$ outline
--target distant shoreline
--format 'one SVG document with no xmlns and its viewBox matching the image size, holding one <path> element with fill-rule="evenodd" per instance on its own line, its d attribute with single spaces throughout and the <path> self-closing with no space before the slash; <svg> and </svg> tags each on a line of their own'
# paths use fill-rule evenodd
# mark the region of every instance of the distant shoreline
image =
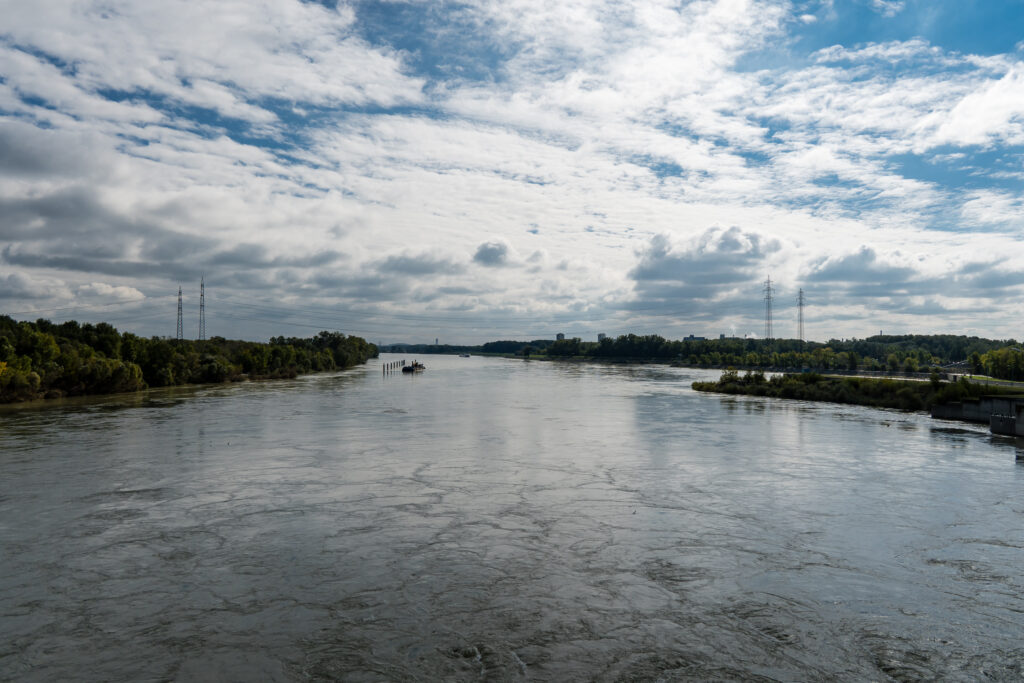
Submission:
<svg viewBox="0 0 1024 683">
<path fill-rule="evenodd" d="M 546 354 L 533 354 L 526 356 L 509 353 L 487 352 L 471 352 L 472 356 L 538 361 L 579 363 L 620 364 L 658 364 L 672 367 L 699 370 L 714 370 L 723 371 L 731 368 L 740 371 L 759 371 L 772 374 L 797 374 L 809 371 L 803 368 L 724 364 L 710 365 L 691 364 L 667 359 L 644 357 L 550 356 Z M 929 381 L 931 376 L 930 372 L 915 372 L 865 370 L 849 371 L 833 369 L 826 371 L 810 370 L 823 376 L 840 378 L 855 377 L 870 379 L 889 379 L 897 381 Z M 1024 394 L 1024 382 L 960 373 L 941 372 L 940 376 L 943 381 L 955 381 L 965 377 L 970 383 L 1011 388 Z M 435 355 L 461 356 L 464 352 L 445 351 L 426 354 Z M 402 355 L 403 352 L 383 351 L 395 355 Z"/>
</svg>

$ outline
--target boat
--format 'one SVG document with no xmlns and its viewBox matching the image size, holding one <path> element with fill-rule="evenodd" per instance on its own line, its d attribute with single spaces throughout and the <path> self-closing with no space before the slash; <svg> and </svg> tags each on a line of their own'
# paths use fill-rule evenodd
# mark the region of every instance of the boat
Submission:
<svg viewBox="0 0 1024 683">
<path fill-rule="evenodd" d="M 471 355 L 467 353 L 463 353 L 465 354 L 459 354 L 460 357 L 467 358 L 471 357 Z"/>
<path fill-rule="evenodd" d="M 401 371 L 404 373 L 411 373 L 420 372 L 425 370 L 425 366 L 421 363 L 414 361 L 411 365 L 403 366 Z"/>
</svg>

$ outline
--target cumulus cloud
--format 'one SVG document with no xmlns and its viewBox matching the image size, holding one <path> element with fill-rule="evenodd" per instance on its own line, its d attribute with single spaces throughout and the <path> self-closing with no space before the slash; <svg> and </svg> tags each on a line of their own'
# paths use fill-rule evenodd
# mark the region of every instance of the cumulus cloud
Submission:
<svg viewBox="0 0 1024 683">
<path fill-rule="evenodd" d="M 918 318 L 920 325 L 927 326 L 935 319 L 968 319 L 973 316 L 997 314 L 1001 307 L 999 301 L 1020 296 L 1024 291 L 1024 265 L 1002 258 L 986 261 L 971 261 L 947 264 L 941 273 L 925 259 L 896 253 L 881 256 L 874 248 L 863 246 L 858 251 L 822 257 L 813 263 L 802 281 L 825 311 L 850 310 L 874 311 L 875 317 L 881 312 L 893 319 Z"/>
<path fill-rule="evenodd" d="M 70 297 L 71 293 L 63 281 L 55 278 L 32 276 L 16 272 L 6 275 L 0 275 L 0 300 L 5 300 L 9 302 L 20 301 L 35 304 L 36 302 L 56 299 L 65 300 Z"/>
<path fill-rule="evenodd" d="M 498 267 L 508 265 L 509 259 L 509 248 L 507 244 L 500 242 L 485 242 L 478 247 L 473 257 L 473 261 L 478 264 L 489 267 Z"/>
<path fill-rule="evenodd" d="M 628 275 L 635 283 L 635 299 L 626 305 L 629 310 L 652 311 L 656 310 L 675 311 L 694 317 L 709 318 L 716 310 L 719 314 L 740 309 L 756 296 L 760 283 L 768 273 L 767 257 L 782 249 L 779 241 L 735 226 L 727 229 L 714 227 L 706 230 L 695 239 L 683 244 L 675 244 L 667 234 L 655 235 L 638 254 L 638 262 Z"/>
<path fill-rule="evenodd" d="M 874 249 L 864 246 L 855 253 L 835 256 L 824 259 L 814 266 L 806 279 L 811 282 L 878 283 L 896 284 L 907 280 L 916 272 L 911 268 L 881 261 Z"/>
<path fill-rule="evenodd" d="M 951 295 L 974 299 L 984 299 L 1020 296 L 1020 290 L 1024 283 L 1024 268 L 1020 264 L 1008 263 L 1003 259 L 993 261 L 966 264 L 955 272 L 949 280 L 951 290 L 946 293 Z"/>
<path fill-rule="evenodd" d="M 930 139 L 932 145 L 956 144 L 960 146 L 985 145 L 1000 141 L 1010 144 L 1024 144 L 1024 65 L 1017 64 L 1000 77 L 983 84 L 963 97 L 948 111 Z"/>
<path fill-rule="evenodd" d="M 766 254 L 779 249 L 779 243 L 775 240 L 768 240 L 756 233 L 744 231 L 734 226 L 728 229 L 709 228 L 693 242 L 680 250 L 675 249 L 667 235 L 658 235 L 652 238 L 647 248 L 641 253 L 640 262 L 630 273 L 630 277 L 638 282 L 653 281 L 674 281 L 695 284 L 717 285 L 730 284 L 744 279 L 752 267 L 763 266 Z"/>
<path fill-rule="evenodd" d="M 87 298 L 107 299 L 121 301 L 140 301 L 146 298 L 144 294 L 134 287 L 124 286 L 116 286 L 100 282 L 94 282 L 86 285 L 82 285 L 76 288 L 76 294 L 82 297 Z"/>
</svg>

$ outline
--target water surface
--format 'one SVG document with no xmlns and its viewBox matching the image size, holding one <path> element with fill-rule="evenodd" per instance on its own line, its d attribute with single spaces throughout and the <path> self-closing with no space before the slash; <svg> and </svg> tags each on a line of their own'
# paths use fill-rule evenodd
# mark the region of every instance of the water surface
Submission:
<svg viewBox="0 0 1024 683">
<path fill-rule="evenodd" d="M 1017 680 L 1024 676 L 1024 473 L 1015 442 L 973 427 L 892 411 L 694 393 L 689 383 L 718 374 L 665 367 L 546 363 L 482 358 L 426 357 L 427 371 L 413 376 L 380 372 L 387 356 L 353 371 L 275 382 L 173 390 L 0 410 L 0 677 L 4 680 L 553 680 Z"/>
</svg>

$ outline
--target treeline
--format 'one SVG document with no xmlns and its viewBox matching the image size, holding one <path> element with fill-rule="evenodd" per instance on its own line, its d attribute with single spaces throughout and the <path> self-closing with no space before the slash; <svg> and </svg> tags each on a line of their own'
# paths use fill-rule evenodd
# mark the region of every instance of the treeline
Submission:
<svg viewBox="0 0 1024 683">
<path fill-rule="evenodd" d="M 902 381 L 880 378 L 850 377 L 827 377 L 814 373 L 776 375 L 768 379 L 760 370 L 750 371 L 741 376 L 734 370 L 726 370 L 717 382 L 694 382 L 692 386 L 697 391 L 737 394 L 840 403 L 910 410 L 928 410 L 934 405 L 960 401 L 992 394 L 1012 393 L 1008 390 L 972 383 L 963 378 L 956 382 L 941 382 L 936 373 L 930 381 Z"/>
<path fill-rule="evenodd" d="M 831 340 L 826 343 L 789 340 L 740 339 L 736 338 L 671 341 L 657 335 L 637 335 L 630 334 L 594 342 L 584 342 L 577 338 L 554 341 L 546 348 L 549 357 L 574 357 L 616 359 L 659 360 L 698 367 L 725 367 L 732 366 L 779 369 L 809 369 L 829 371 L 853 371 L 928 372 L 931 368 L 963 363 L 963 371 L 1007 379 L 1024 379 L 1024 352 L 1014 340 L 996 340 L 954 335 L 879 335 L 865 339 Z"/>
<path fill-rule="evenodd" d="M 970 363 L 973 367 L 980 368 L 979 374 L 985 374 L 997 378 L 1024 381 L 1024 349 L 1014 346 L 993 350 L 979 357 L 971 356 Z"/>
<path fill-rule="evenodd" d="M 539 339 L 540 340 L 526 341 L 502 340 L 489 342 L 479 345 L 419 344 L 404 344 L 384 345 L 379 348 L 383 352 L 429 354 L 480 353 L 522 355 L 524 348 L 536 353 L 541 353 L 555 342 L 551 340 Z"/>
<path fill-rule="evenodd" d="M 312 338 L 272 338 L 268 344 L 215 337 L 205 341 L 171 340 L 155 337 L 147 338 L 120 332 L 107 323 L 83 324 L 73 321 L 57 324 L 41 319 L 34 322 L 18 322 L 7 316 L 0 316 L 0 402 L 7 402 L 80 395 L 128 392 L 155 387 L 296 376 L 305 373 L 348 368 L 377 355 L 377 347 L 358 337 L 325 331 Z"/>
</svg>

